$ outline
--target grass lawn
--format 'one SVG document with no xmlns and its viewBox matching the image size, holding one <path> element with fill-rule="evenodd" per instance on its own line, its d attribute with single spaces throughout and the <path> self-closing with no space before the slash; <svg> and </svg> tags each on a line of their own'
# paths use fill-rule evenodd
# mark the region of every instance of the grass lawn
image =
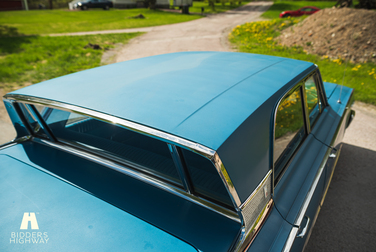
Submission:
<svg viewBox="0 0 376 252">
<path fill-rule="evenodd" d="M 231 2 L 227 2 L 223 4 L 221 3 L 215 3 L 215 8 L 216 9 L 212 10 L 207 1 L 193 1 L 193 6 L 189 8 L 189 11 L 193 13 L 201 13 L 201 9 L 203 6 L 204 10 L 204 14 L 210 14 L 223 12 L 242 6 L 250 2 L 251 2 L 251 0 L 247 0 L 245 1 L 241 1 L 241 3 L 240 5 L 238 1 L 235 2 L 235 0 L 231 6 Z"/>
<path fill-rule="evenodd" d="M 279 18 L 279 14 L 283 11 L 290 10 L 296 10 L 302 7 L 307 6 L 315 6 L 322 9 L 325 8 L 329 8 L 335 5 L 336 1 L 286 1 L 276 0 L 272 6 L 264 13 L 263 12 L 262 17 L 267 18 L 273 19 L 275 18 Z"/>
<path fill-rule="evenodd" d="M 298 22 L 303 18 L 290 18 L 288 19 L 277 19 L 244 24 L 240 26 L 235 27 L 229 35 L 230 41 L 236 45 L 241 52 L 253 53 L 278 56 L 313 62 L 319 66 L 323 80 L 329 82 L 341 84 L 345 71 L 345 76 L 344 85 L 355 89 L 355 99 L 364 102 L 376 105 L 376 64 L 372 63 L 356 64 L 349 62 L 346 69 L 346 63 L 341 59 L 330 59 L 326 57 L 322 57 L 317 55 L 308 54 L 300 47 L 287 47 L 280 45 L 273 39 L 280 34 L 280 31 Z"/>
<path fill-rule="evenodd" d="M 185 15 L 178 13 L 170 13 L 157 10 L 139 9 L 125 9 L 127 10 L 113 9 L 106 11 L 99 9 L 94 9 L 87 11 L 50 10 L 13 11 L 0 12 L 0 26 L 7 26 L 16 28 L 19 33 L 30 35 L 39 34 L 60 33 L 86 31 L 107 30 L 154 26 L 190 21 L 202 17 L 199 15 Z M 129 18 L 140 14 L 144 15 L 146 19 L 139 19 Z"/>
<path fill-rule="evenodd" d="M 106 50 L 113 47 L 115 43 L 125 43 L 130 39 L 141 33 L 127 33 L 125 34 L 115 34 L 62 37 L 48 37 L 34 36 L 12 37 L 0 37 L 0 89 L 10 90 L 16 87 L 22 86 L 25 84 L 31 84 L 46 80 L 71 73 L 99 66 L 102 54 Z M 102 48 L 96 50 L 84 47 L 89 43 L 93 44 L 97 44 Z"/>
</svg>

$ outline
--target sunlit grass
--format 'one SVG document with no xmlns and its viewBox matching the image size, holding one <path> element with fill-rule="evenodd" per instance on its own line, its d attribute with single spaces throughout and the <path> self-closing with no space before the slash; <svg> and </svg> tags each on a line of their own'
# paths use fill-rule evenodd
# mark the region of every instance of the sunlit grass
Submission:
<svg viewBox="0 0 376 252">
<path fill-rule="evenodd" d="M 20 34 L 41 34 L 60 33 L 86 31 L 108 30 L 115 29 L 121 29 L 162 25 L 183 22 L 201 18 L 201 15 L 183 15 L 179 13 L 173 13 L 156 10 L 140 9 L 112 9 L 108 11 L 104 11 L 100 9 L 95 9 L 87 11 L 50 10 L 13 11 L 0 12 L 0 26 L 4 25 L 16 28 Z M 140 14 L 144 15 L 146 19 L 130 18 Z"/>
<path fill-rule="evenodd" d="M 121 43 L 125 44 L 130 39 L 141 33 L 128 33 L 126 34 L 117 34 L 95 35 L 64 37 L 45 37 L 35 36 L 13 37 L 0 37 L 0 88 L 12 89 L 15 86 L 21 86 L 25 84 L 31 84 L 46 80 L 71 73 L 99 66 L 103 52 L 113 47 L 115 43 Z M 86 46 L 90 43 L 99 45 L 102 48 L 96 50 Z"/>
<path fill-rule="evenodd" d="M 318 65 L 324 81 L 341 84 L 344 76 L 344 85 L 355 89 L 355 99 L 357 100 L 376 105 L 376 64 L 372 63 L 356 64 L 352 62 L 345 62 L 344 59 L 331 59 L 327 56 L 321 56 L 309 54 L 300 47 L 288 47 L 280 45 L 275 39 L 282 30 L 299 22 L 303 18 L 289 18 L 287 19 L 279 19 L 250 23 L 235 27 L 229 35 L 230 41 L 236 45 L 239 51 L 244 52 L 271 55 L 290 58 L 312 62 Z"/>
</svg>

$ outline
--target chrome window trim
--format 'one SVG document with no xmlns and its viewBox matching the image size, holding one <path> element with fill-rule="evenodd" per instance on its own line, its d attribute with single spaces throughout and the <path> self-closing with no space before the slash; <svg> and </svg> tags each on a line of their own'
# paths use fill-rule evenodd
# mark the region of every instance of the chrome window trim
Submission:
<svg viewBox="0 0 376 252">
<path fill-rule="evenodd" d="M 110 160 L 105 159 L 62 143 L 58 142 L 53 142 L 46 140 L 38 138 L 33 138 L 32 141 L 52 147 L 56 149 L 62 150 L 69 153 L 91 161 L 107 167 L 116 171 L 127 175 L 131 177 L 152 185 L 194 203 L 228 218 L 239 223 L 241 222 L 238 215 L 235 212 L 225 208 L 207 200 L 190 194 L 182 189 L 165 182 L 141 172 L 126 167 L 116 163 Z M 73 183 L 69 183 L 79 188 L 81 188 Z M 59 178 L 61 177 L 51 174 L 54 176 Z"/>
<path fill-rule="evenodd" d="M 292 230 L 291 230 L 287 240 L 283 249 L 283 252 L 289 252 L 291 249 L 297 235 L 299 228 L 297 227 L 293 227 Z"/>
<path fill-rule="evenodd" d="M 29 104 L 25 104 L 26 109 L 28 110 L 35 119 L 36 121 L 43 130 L 44 132 L 51 141 L 56 142 L 56 140 L 52 133 L 45 123 L 42 119 L 40 115 L 34 106 Z"/>
<path fill-rule="evenodd" d="M 339 124 L 328 148 L 317 172 L 315 176 L 315 179 L 312 184 L 306 196 L 302 206 L 296 219 L 294 225 L 299 227 L 311 200 L 312 200 L 313 194 L 322 175 L 328 160 L 333 150 L 336 150 L 336 155 L 335 160 L 333 166 L 334 166 L 330 175 L 329 180 L 324 191 L 319 207 L 322 206 L 327 194 L 334 171 L 338 161 L 342 146 L 341 144 L 337 150 L 333 146 L 337 138 L 340 128 L 343 123 L 346 113 L 345 111 L 341 119 Z M 293 245 L 298 229 L 299 228 L 295 227 L 290 231 L 289 239 L 286 243 L 283 251 L 286 252 L 290 251 Z M 350 104 L 351 96 L 346 107 L 348 109 L 349 102 Z M 314 222 L 319 214 L 316 213 Z M 312 225 L 311 231 L 313 227 Z"/>
<path fill-rule="evenodd" d="M 218 155 L 215 151 L 207 147 L 162 131 L 158 130 L 139 124 L 120 118 L 103 113 L 73 105 L 41 98 L 24 95 L 7 94 L 4 98 L 25 104 L 41 105 L 50 107 L 91 117 L 105 122 L 110 123 L 124 127 L 132 131 L 153 137 L 163 141 L 192 151 L 209 159 L 214 165 L 222 180 L 237 211 L 241 203 L 240 199 L 227 172 Z M 205 207 L 231 219 L 241 223 L 240 216 L 235 212 L 207 200 L 191 194 L 170 184 L 166 183 L 146 174 L 131 170 L 109 160 L 97 157 L 95 155 L 82 151 L 70 146 L 56 142 L 51 142 L 41 139 L 34 139 L 34 141 L 39 141 L 45 144 L 97 162 L 106 166 L 112 168 L 121 172 L 125 170 L 129 172 L 126 174 L 156 186 L 195 203 Z"/>
<path fill-rule="evenodd" d="M 21 143 L 29 140 L 33 137 L 30 135 L 26 136 L 25 136 L 18 138 L 16 138 L 10 141 L 0 145 L 0 150 L 16 145 L 19 143 Z"/>
<path fill-rule="evenodd" d="M 228 192 L 233 203 L 236 208 L 237 212 L 239 210 L 241 203 L 241 201 L 233 184 L 218 154 L 216 152 L 211 160 L 211 161 L 214 165 L 224 184 L 226 189 Z"/>
<path fill-rule="evenodd" d="M 302 98 L 301 103 L 302 101 L 302 109 L 304 121 L 304 127 L 307 135 L 311 132 L 311 128 L 309 116 L 308 110 L 308 106 L 306 97 L 305 82 L 308 78 L 306 78 L 303 82 L 300 87 L 300 90 Z"/>
<path fill-rule="evenodd" d="M 329 105 L 327 98 L 326 93 L 323 82 L 322 78 L 321 73 L 317 65 L 316 64 L 314 65 L 318 68 L 316 70 L 318 83 L 317 83 L 320 90 L 320 92 L 319 90 L 322 99 L 323 107 L 322 109 L 327 106 Z"/>
<path fill-rule="evenodd" d="M 302 84 L 301 82 L 306 78 L 304 78 L 298 82 L 290 89 L 286 92 L 284 94 L 280 99 L 277 104 L 277 105 L 274 110 L 274 115 L 272 123 L 273 131 L 273 140 L 271 154 L 271 159 L 273 174 L 273 184 L 275 180 L 276 182 L 275 171 L 274 153 L 275 139 L 275 125 L 278 108 L 283 99 L 291 94 L 296 91 L 299 90 L 301 97 L 301 103 L 303 115 L 303 127 L 306 133 L 306 135 L 308 135 L 307 130 L 306 123 L 304 99 L 302 95 Z M 285 169 L 286 168 L 283 168 L 279 174 L 279 178 L 281 178 L 284 173 Z M 300 144 L 299 145 L 290 158 L 296 153 L 299 148 Z M 287 162 L 284 167 L 285 167 L 286 167 L 289 162 Z M 273 187 L 273 193 L 274 195 L 274 190 L 275 184 Z M 280 153 L 283 154 L 284 152 Z"/>
<path fill-rule="evenodd" d="M 193 186 L 189 178 L 188 172 L 185 168 L 182 162 L 182 160 L 179 152 L 178 151 L 176 146 L 169 143 L 167 143 L 169 150 L 174 162 L 181 180 L 184 188 L 189 194 L 193 194 L 194 188 L 193 190 Z"/>
<path fill-rule="evenodd" d="M 129 121 L 125 119 L 120 118 L 100 112 L 81 107 L 74 105 L 64 103 L 41 98 L 23 95 L 7 94 L 4 98 L 15 100 L 18 102 L 32 104 L 42 105 L 71 112 L 78 113 L 76 114 L 86 115 L 99 120 L 114 124 L 119 125 L 128 129 L 134 131 L 147 135 L 151 135 L 155 137 L 182 147 L 188 148 L 205 156 L 210 159 L 215 155 L 215 151 L 207 147 L 202 145 L 168 133 L 146 126 Z"/>
<path fill-rule="evenodd" d="M 306 115 L 307 121 L 310 123 L 306 125 L 308 125 L 309 133 L 313 130 L 312 129 L 318 120 L 319 117 L 323 110 L 326 106 L 324 100 L 324 99 L 322 96 L 322 85 L 319 79 L 321 78 L 319 74 L 319 70 L 317 68 L 317 71 L 316 71 L 310 75 L 305 79 L 304 80 L 304 87 L 302 90 L 304 93 L 304 105 L 307 111 Z M 318 102 L 317 104 L 319 109 L 319 113 L 315 119 L 312 125 L 311 126 L 310 115 L 308 110 L 307 93 L 306 95 L 305 84 L 306 80 L 310 78 L 312 75 L 316 88 L 316 90 L 318 98 Z"/>
<path fill-rule="evenodd" d="M 272 126 L 273 130 L 272 137 L 272 142 L 270 154 L 271 169 L 273 170 L 273 178 L 272 194 L 274 194 L 274 187 L 277 185 L 274 185 L 274 181 L 276 180 L 275 173 L 274 155 L 275 135 L 275 125 L 278 109 L 279 106 L 283 99 L 290 94 L 296 90 L 299 89 L 301 93 L 301 98 L 304 122 L 304 127 L 307 135 L 311 132 L 307 131 L 307 130 L 311 128 L 307 128 L 307 124 L 309 124 L 309 118 L 308 116 L 308 121 L 306 121 L 307 114 L 306 112 L 305 99 L 304 95 L 302 95 L 304 91 L 302 87 L 305 81 L 306 80 L 312 76 L 314 76 L 318 71 L 318 67 L 319 66 L 315 65 L 317 67 L 308 74 L 296 82 L 293 87 L 287 90 L 279 99 L 275 107 L 274 108 L 274 113 L 272 113 Z M 280 178 L 283 176 L 285 168 L 284 167 L 282 171 L 280 174 Z M 296 153 L 297 151 L 300 147 L 299 147 L 293 152 Z M 304 143 L 305 137 L 302 142 L 298 145 L 300 146 L 303 141 Z M 286 167 L 289 162 L 288 162 L 285 167 Z"/>
</svg>

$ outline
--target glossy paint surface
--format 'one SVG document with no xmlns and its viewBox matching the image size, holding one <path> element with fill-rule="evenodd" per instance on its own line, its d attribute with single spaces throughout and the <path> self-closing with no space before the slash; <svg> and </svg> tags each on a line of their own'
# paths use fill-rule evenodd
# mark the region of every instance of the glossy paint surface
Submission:
<svg viewBox="0 0 376 252">
<path fill-rule="evenodd" d="M 281 58 L 249 54 L 202 52 L 162 55 L 93 69 L 48 81 L 13 92 L 17 94 L 44 98 L 75 105 L 109 114 L 163 131 L 209 147 L 217 152 L 241 201 L 245 202 L 268 171 L 274 167 L 270 152 L 273 141 L 274 111 L 279 101 L 287 92 L 315 70 L 316 66 L 310 63 Z M 102 236 L 114 243 L 109 245 L 101 243 L 100 250 L 111 250 L 129 245 L 130 251 L 150 250 L 161 251 L 195 251 L 230 251 L 239 234 L 240 224 L 183 198 L 88 160 L 33 140 L 0 150 L 0 185 L 6 196 L 0 196 L 0 204 L 11 205 L 13 209 L 0 209 L 12 221 L 0 220 L 9 233 L 19 212 L 49 212 L 45 223 L 51 223 L 52 230 L 60 228 L 55 237 L 80 237 L 72 242 L 78 247 L 82 246 L 81 240 L 87 241 L 87 227 L 91 230 L 99 224 L 114 228 L 108 232 L 91 234 L 95 238 Z M 320 207 L 332 169 L 327 161 L 329 155 L 342 140 L 345 122 L 344 117 L 348 115 L 347 104 L 352 94 L 352 89 L 339 87 L 330 83 L 324 83 L 329 104 L 323 111 L 288 165 L 273 194 L 274 205 L 260 232 L 250 247 L 250 251 L 280 251 L 285 248 L 289 237 L 294 237 L 291 251 L 301 251 L 310 234 L 296 240 L 293 231 L 304 224 L 302 216 L 312 218 L 311 229 Z M 109 221 L 98 219 L 99 214 L 108 214 L 115 217 Z M 71 219 L 54 223 L 54 216 L 60 215 Z M 11 200 L 18 197 L 31 202 L 25 205 Z M 25 127 L 17 116 L 13 115 L 14 121 Z M 128 238 L 121 240 L 123 229 Z M 342 103 L 337 103 L 340 92 Z M 69 246 L 60 242 L 58 247 Z M 87 209 L 94 209 L 85 216 Z M 93 225 L 85 222 L 98 221 Z M 67 216 L 61 209 L 67 209 Z M 72 232 L 68 227 L 76 227 Z M 77 208 L 77 214 L 72 213 Z M 95 241 L 92 246 L 95 251 Z"/>
<path fill-rule="evenodd" d="M 130 251 L 196 251 L 195 247 L 202 251 L 228 251 L 240 228 L 240 224 L 205 208 L 182 198 L 106 167 L 65 152 L 31 141 L 1 150 L 0 159 L 0 187 L 2 191 L 0 198 L 0 204 L 7 207 L 0 208 L 0 213 L 5 217 L 0 219 L 1 233 L 0 250 L 7 251 L 20 244 L 8 244 L 12 232 L 22 232 L 20 228 L 23 212 L 39 212 L 38 221 L 40 232 L 47 232 L 50 238 L 50 246 L 57 247 L 64 251 L 91 251 L 118 251 L 120 247 Z M 34 249 L 39 250 L 31 246 L 26 248 L 28 252 Z M 29 225 L 28 232 L 32 232 Z M 55 249 L 46 249 L 56 251 L 60 251 Z M 57 178 L 48 174 L 54 174 Z M 215 238 L 215 242 L 210 242 Z"/>
<path fill-rule="evenodd" d="M 284 11 L 280 14 L 280 18 L 287 17 L 287 16 L 298 17 L 304 15 L 310 15 L 320 10 L 319 8 L 312 6 L 306 6 L 296 10 L 290 10 Z M 314 9 L 311 11 L 305 11 L 306 8 Z"/>
<path fill-rule="evenodd" d="M 210 52 L 192 52 L 168 54 L 128 61 L 84 71 L 47 81 L 18 90 L 11 93 L 45 98 L 99 111 L 173 134 L 180 137 L 199 143 L 214 150 L 218 149 L 223 143 L 253 112 L 276 92 L 281 89 L 294 78 L 309 68 L 313 67 L 312 63 L 282 58 L 259 55 L 236 53 Z M 282 77 L 278 73 L 285 69 L 289 69 Z"/>
</svg>

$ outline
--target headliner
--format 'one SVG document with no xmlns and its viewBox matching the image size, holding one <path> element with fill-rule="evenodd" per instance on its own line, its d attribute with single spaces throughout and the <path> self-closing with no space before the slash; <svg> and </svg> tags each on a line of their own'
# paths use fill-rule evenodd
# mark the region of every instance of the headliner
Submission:
<svg viewBox="0 0 376 252">
<path fill-rule="evenodd" d="M 98 111 L 154 128 L 198 143 L 215 150 L 258 108 L 269 98 L 278 91 L 287 86 L 297 76 L 314 66 L 312 63 L 278 57 L 241 53 L 215 52 L 186 52 L 154 56 L 113 64 L 76 73 L 46 81 L 12 92 L 12 94 L 27 95 L 66 103 Z"/>
</svg>

